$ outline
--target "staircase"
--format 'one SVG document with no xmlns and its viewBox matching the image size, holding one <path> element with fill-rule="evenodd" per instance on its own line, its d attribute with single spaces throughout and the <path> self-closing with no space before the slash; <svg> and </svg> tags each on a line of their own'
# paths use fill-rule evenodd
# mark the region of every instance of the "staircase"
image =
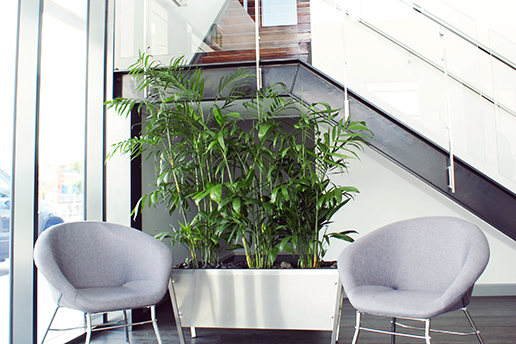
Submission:
<svg viewBox="0 0 516 344">
<path fill-rule="evenodd" d="M 516 217 L 512 214 L 516 208 L 516 195 L 458 158 L 455 161 L 455 176 L 457 184 L 461 185 L 454 194 L 449 190 L 446 169 L 449 157 L 448 152 L 360 96 L 348 90 L 350 105 L 350 119 L 356 121 L 365 121 L 374 134 L 374 139 L 370 141 L 370 146 L 375 150 L 500 231 L 510 238 L 516 241 Z M 289 91 L 289 95 L 303 100 L 308 103 L 324 101 L 336 109 L 341 107 L 344 94 L 344 86 L 308 64 L 298 60 L 284 60 L 278 61 L 266 61 L 261 64 L 264 88 L 278 82 L 284 83 Z M 204 65 L 200 66 L 205 80 L 204 98 L 211 99 L 216 95 L 218 82 L 220 78 L 235 72 L 239 67 L 254 69 L 254 61 L 229 64 L 225 63 Z M 124 75 L 119 75 L 127 72 L 118 72 L 115 76 L 115 87 L 114 96 L 124 96 Z M 249 96 L 254 93 L 256 84 L 250 83 Z"/>
</svg>

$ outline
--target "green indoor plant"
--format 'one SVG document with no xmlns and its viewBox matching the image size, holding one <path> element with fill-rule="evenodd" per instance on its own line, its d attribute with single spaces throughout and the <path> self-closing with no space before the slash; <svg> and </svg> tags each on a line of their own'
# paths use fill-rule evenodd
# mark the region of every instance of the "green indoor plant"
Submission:
<svg viewBox="0 0 516 344">
<path fill-rule="evenodd" d="M 156 62 L 149 56 L 143 55 L 129 70 L 136 80 L 138 90 L 148 90 L 150 95 L 144 100 L 121 98 L 106 103 L 122 115 L 127 115 L 134 106 L 138 106 L 143 116 L 141 134 L 115 145 L 111 154 L 120 153 L 154 159 L 156 168 L 155 191 L 143 196 L 134 212 L 146 205 L 165 203 L 170 212 L 179 211 L 184 221 L 172 231 L 158 234 L 160 238 L 171 237 L 173 242 L 185 245 L 190 253 L 189 264 L 194 267 L 215 266 L 218 261 L 218 254 L 223 248 L 244 250 L 248 267 L 270 268 L 279 252 L 285 251 L 299 256 L 298 267 L 319 267 L 330 237 L 352 241 L 348 231 L 337 233 L 326 233 L 326 228 L 333 215 L 359 191 L 353 187 L 341 187 L 331 183 L 330 173 L 345 171 L 349 158 L 357 157 L 355 152 L 371 134 L 365 124 L 337 118 L 338 112 L 323 103 L 306 104 L 300 99 L 289 97 L 285 85 L 279 84 L 257 91 L 250 98 L 248 90 L 254 76 L 242 68 L 220 81 L 218 93 L 208 107 L 203 103 L 204 81 L 201 69 L 185 67 L 184 58 L 175 58 L 167 67 Z M 233 109 L 236 101 L 244 98 L 245 118 Z"/>
</svg>

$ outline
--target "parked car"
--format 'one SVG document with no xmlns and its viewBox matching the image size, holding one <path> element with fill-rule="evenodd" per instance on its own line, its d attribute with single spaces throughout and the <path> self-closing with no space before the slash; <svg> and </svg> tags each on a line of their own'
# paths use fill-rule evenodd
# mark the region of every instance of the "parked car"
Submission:
<svg viewBox="0 0 516 344">
<path fill-rule="evenodd" d="M 9 257 L 10 239 L 10 219 L 11 209 L 10 205 L 11 183 L 9 175 L 2 170 L 0 170 L 0 263 Z M 40 209 L 38 215 L 38 219 L 39 233 L 52 226 L 64 222 L 62 218 L 56 214 L 49 205 L 42 202 L 39 203 Z"/>
</svg>

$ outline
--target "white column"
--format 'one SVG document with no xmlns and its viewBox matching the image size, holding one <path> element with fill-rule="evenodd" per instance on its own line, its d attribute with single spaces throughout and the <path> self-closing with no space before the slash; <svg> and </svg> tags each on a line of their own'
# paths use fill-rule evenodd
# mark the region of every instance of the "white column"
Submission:
<svg viewBox="0 0 516 344">
<path fill-rule="evenodd" d="M 107 86 L 106 82 L 108 78 L 112 79 L 112 68 L 108 70 L 107 64 L 106 38 L 113 33 L 107 31 L 108 4 L 106 0 L 88 0 L 87 36 L 87 65 L 86 110 L 86 142 L 85 171 L 85 220 L 104 220 L 104 171 L 105 147 L 104 143 L 105 133 L 105 108 L 103 104 L 106 100 Z"/>
<path fill-rule="evenodd" d="M 32 254 L 37 230 L 37 176 L 38 150 L 37 146 L 39 105 L 41 28 L 43 7 L 43 0 L 24 0 L 19 2 L 19 15 L 15 80 L 14 137 L 14 151 L 11 198 L 12 212 L 11 235 L 12 242 L 11 259 L 12 296 L 11 301 L 12 316 L 10 320 L 11 326 L 10 343 L 33 343 L 36 334 L 35 293 L 35 271 Z"/>
</svg>

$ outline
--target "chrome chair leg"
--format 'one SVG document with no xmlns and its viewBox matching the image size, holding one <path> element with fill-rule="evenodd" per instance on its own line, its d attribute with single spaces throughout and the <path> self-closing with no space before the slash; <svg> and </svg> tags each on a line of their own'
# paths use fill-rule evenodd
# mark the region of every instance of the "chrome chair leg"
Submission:
<svg viewBox="0 0 516 344">
<path fill-rule="evenodd" d="M 128 326 L 125 326 L 124 329 L 125 336 L 126 340 L 126 344 L 130 344 L 129 333 L 129 331 Z M 125 325 L 128 325 L 129 324 L 128 319 L 127 310 L 123 310 L 123 317 Z"/>
<path fill-rule="evenodd" d="M 477 328 L 474 322 L 467 309 L 467 307 L 462 308 L 462 309 L 467 318 L 469 323 L 473 330 L 480 344 L 484 344 L 484 342 L 480 334 L 480 332 Z"/>
<path fill-rule="evenodd" d="M 430 328 L 431 323 L 430 319 L 425 319 L 425 338 L 426 344 L 431 344 L 431 335 L 430 337 L 431 326 Z"/>
<path fill-rule="evenodd" d="M 46 330 L 41 341 L 41 344 L 43 344 L 47 336 L 49 331 L 50 331 L 51 326 L 54 320 L 56 315 L 59 308 L 59 306 L 57 306 L 51 318 L 49 325 L 48 325 Z"/>
<path fill-rule="evenodd" d="M 360 330 L 361 324 L 361 315 L 360 311 L 357 311 L 356 314 L 356 323 L 355 330 L 352 342 L 352 344 L 356 344 L 357 343 Z"/>
<path fill-rule="evenodd" d="M 161 344 L 163 343 L 161 338 L 159 328 L 157 322 L 156 316 L 155 305 L 154 305 L 150 307 L 152 323 L 154 330 L 155 334 L 159 344 Z"/>
<path fill-rule="evenodd" d="M 336 344 L 338 341 L 340 329 L 340 323 L 342 311 L 342 306 L 344 297 L 343 288 L 340 280 L 339 278 L 337 285 L 336 304 L 334 316 L 333 321 L 333 326 L 331 339 L 330 344 Z"/>
<path fill-rule="evenodd" d="M 85 344 L 90 344 L 91 338 L 92 328 L 91 319 L 91 315 L 88 313 L 85 314 L 86 318 L 86 339 Z"/>
<path fill-rule="evenodd" d="M 172 276 L 169 281 L 168 289 L 169 291 L 173 311 L 176 323 L 177 330 L 180 344 L 186 344 L 185 340 L 184 333 L 182 328 L 181 317 L 179 310 L 175 292 L 174 285 L 175 281 L 173 281 Z"/>
<path fill-rule="evenodd" d="M 396 331 L 396 319 L 397 318 L 393 317 L 391 319 L 391 332 L 395 333 Z M 396 336 L 393 334 L 391 336 L 391 344 L 395 344 L 395 340 Z"/>
</svg>

